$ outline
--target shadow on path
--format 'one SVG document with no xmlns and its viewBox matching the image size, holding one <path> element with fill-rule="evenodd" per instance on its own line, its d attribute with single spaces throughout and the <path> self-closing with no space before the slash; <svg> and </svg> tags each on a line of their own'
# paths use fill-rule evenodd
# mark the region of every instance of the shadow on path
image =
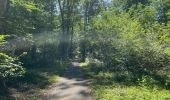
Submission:
<svg viewBox="0 0 170 100">
<path fill-rule="evenodd" d="M 45 92 L 45 97 L 42 99 L 47 100 L 92 100 L 92 98 L 90 94 L 91 91 L 90 90 L 88 86 L 90 81 L 86 78 L 84 73 L 82 69 L 79 67 L 80 65 L 79 63 L 73 62 L 71 67 L 67 69 L 67 71 L 65 73 L 56 84 L 52 85 L 49 90 L 47 90 L 46 94 Z"/>
</svg>

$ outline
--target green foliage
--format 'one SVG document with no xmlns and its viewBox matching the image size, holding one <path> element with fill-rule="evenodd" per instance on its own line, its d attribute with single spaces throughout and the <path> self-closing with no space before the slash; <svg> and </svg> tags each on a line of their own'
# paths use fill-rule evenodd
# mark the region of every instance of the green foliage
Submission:
<svg viewBox="0 0 170 100">
<path fill-rule="evenodd" d="M 88 43 L 89 47 L 88 48 L 90 58 L 98 59 L 101 64 L 102 65 L 90 64 L 90 68 L 86 67 L 85 69 L 90 78 L 96 79 L 92 85 L 94 95 L 96 96 L 98 100 L 112 100 L 113 98 L 117 100 L 137 99 L 146 99 L 150 100 L 159 99 L 170 99 L 168 88 L 169 90 L 169 79 L 168 75 L 169 63 L 170 58 L 169 57 L 169 26 L 163 24 L 159 22 L 158 16 L 160 16 L 158 9 L 162 9 L 156 7 L 156 2 L 151 2 L 145 5 L 139 3 L 136 7 L 133 6 L 124 11 L 120 8 L 112 8 L 106 11 L 104 11 L 98 16 L 94 17 L 91 23 L 91 29 L 88 35 L 89 40 Z M 96 38 L 90 38 L 94 36 Z"/>
<path fill-rule="evenodd" d="M 93 19 L 93 24 L 92 28 L 93 32 L 89 35 L 92 36 L 95 32 L 96 39 L 89 41 L 90 49 L 93 48 L 92 55 L 94 57 L 98 59 L 103 62 L 107 66 L 109 66 L 106 68 L 113 70 L 117 69 L 119 70 L 120 69 L 128 71 L 133 74 L 134 77 L 138 78 L 144 74 L 147 74 L 152 75 L 169 66 L 168 62 L 167 62 L 169 58 L 165 50 L 168 50 L 168 45 L 169 43 L 164 41 L 168 41 L 169 37 L 168 33 L 167 32 L 169 29 L 168 30 L 167 26 L 161 25 L 157 22 L 154 16 L 154 12 L 152 9 L 148 9 L 149 7 L 150 6 L 145 6 L 147 7 L 143 8 L 143 12 L 140 12 L 140 16 L 138 17 L 134 14 L 133 18 L 131 15 L 131 11 L 130 11 L 126 13 L 115 14 L 114 10 L 103 12 L 102 16 Z M 133 10 L 133 12 L 138 13 L 139 8 L 138 10 Z M 146 12 L 144 11 L 147 10 Z"/>
<path fill-rule="evenodd" d="M 63 64 L 59 62 L 54 62 L 56 63 L 52 63 L 48 66 L 42 65 L 44 66 L 38 67 L 27 68 L 27 72 L 22 76 L 24 77 L 18 77 L 14 79 L 10 80 L 12 81 L 7 82 L 8 86 L 13 88 L 16 89 L 17 94 L 13 94 L 15 99 L 36 99 L 42 98 L 42 92 L 46 89 L 51 85 L 57 82 L 59 78 L 59 76 L 61 76 L 70 65 L 70 63 L 68 62 L 64 62 Z M 31 95 L 30 93 L 31 91 Z M 9 100 L 9 97 L 8 98 Z"/>
<path fill-rule="evenodd" d="M 1 82 L 0 82 L 1 84 L 5 84 L 5 81 L 10 79 L 11 78 L 19 77 L 23 75 L 25 72 L 25 71 L 22 67 L 20 62 L 16 62 L 18 61 L 16 59 L 11 57 L 4 53 L 0 53 L 0 78 Z M 0 35 L 0 44 L 3 45 L 4 45 L 5 41 L 6 40 L 4 40 L 6 36 L 4 35 Z"/>
<path fill-rule="evenodd" d="M 4 78 L 5 80 L 11 78 L 22 76 L 24 73 L 25 72 L 20 63 L 16 63 L 14 58 L 10 57 L 7 55 L 3 53 L 0 53 L 0 78 L 2 82 Z"/>
<path fill-rule="evenodd" d="M 156 88 L 152 90 L 141 87 L 131 86 L 130 87 L 122 86 L 118 84 L 114 84 L 110 86 L 105 86 L 95 85 L 91 87 L 95 90 L 94 95 L 98 98 L 95 100 L 114 100 L 112 99 L 119 100 L 154 100 L 156 99 L 161 100 L 165 100 L 170 98 L 169 91 L 165 90 L 156 89 Z"/>
<path fill-rule="evenodd" d="M 97 82 L 101 85 L 108 85 L 112 83 L 116 83 L 127 85 L 138 85 L 139 87 L 128 87 L 126 92 L 130 90 L 130 94 L 122 92 L 118 93 L 119 94 L 113 93 L 116 99 L 139 99 L 140 97 L 144 99 L 152 99 L 155 97 L 151 96 L 154 92 L 147 89 L 146 94 L 142 89 L 142 93 L 136 96 L 134 93 L 139 91 L 140 87 L 154 88 L 151 84 L 152 84 L 168 88 L 169 84 L 167 80 L 169 78 L 168 74 L 170 55 L 170 33 L 169 35 L 170 27 L 169 0 L 52 0 L 48 1 L 42 0 L 8 0 L 8 4 L 4 14 L 0 18 L 0 33 L 5 35 L 0 35 L 0 44 L 3 48 L 0 47 L 0 50 L 6 53 L 0 53 L 0 79 L 5 80 L 24 75 L 24 70 L 21 65 L 27 68 L 38 68 L 33 70 L 37 72 L 28 71 L 25 76 L 18 80 L 17 81 L 30 84 L 37 84 L 40 82 L 47 84 L 54 81 L 58 74 L 62 74 L 65 68 L 65 67 L 57 69 L 56 75 L 46 72 L 42 72 L 38 73 L 38 70 L 41 70 L 42 66 L 49 66 L 54 65 L 56 60 L 61 62 L 73 58 L 85 60 L 86 57 L 92 59 L 92 61 L 87 63 L 82 64 L 82 66 L 86 66 L 92 62 L 91 67 L 84 67 L 92 78 L 96 78 L 101 82 Z M 111 90 L 105 89 L 106 94 L 98 93 L 99 99 L 111 99 L 112 95 L 110 91 L 114 90 L 114 87 Z M 165 90 L 156 92 L 156 96 L 160 96 L 160 95 L 169 93 Z M 167 96 L 162 96 L 161 99 Z M 122 90 L 126 89 L 121 87 Z M 52 79 L 48 78 L 52 76 Z M 95 64 L 97 61 L 98 65 Z M 107 96 L 105 97 L 100 97 L 101 96 Z"/>
<path fill-rule="evenodd" d="M 88 76 L 93 79 L 91 86 L 92 90 L 92 94 L 96 97 L 96 100 L 114 100 L 112 99 L 119 100 L 142 100 L 144 99 L 149 100 L 161 99 L 165 100 L 170 98 L 169 91 L 170 90 L 166 89 L 165 88 L 160 86 L 160 80 L 162 79 L 156 80 L 149 75 L 141 76 L 143 77 L 136 82 L 136 80 L 132 78 L 132 74 L 131 76 L 128 72 L 114 71 L 110 71 L 103 66 L 102 64 L 97 63 L 91 62 L 93 63 L 89 63 L 89 65 L 85 67 L 83 67 L 85 70 Z M 100 69 L 101 70 L 96 70 L 96 69 Z M 163 85 L 162 82 L 161 84 Z"/>
<path fill-rule="evenodd" d="M 5 38 L 8 36 L 4 35 L 0 35 L 0 46 L 5 44 L 6 43 Z"/>
<path fill-rule="evenodd" d="M 0 39 L 1 41 L 5 39 L 5 36 L 4 35 L 0 35 Z"/>
<path fill-rule="evenodd" d="M 18 0 L 10 0 L 11 2 L 11 6 L 17 6 L 15 7 L 20 6 L 21 6 L 25 8 L 27 11 L 32 12 L 34 10 L 40 11 L 41 10 L 37 8 L 35 3 L 32 1 Z"/>
</svg>

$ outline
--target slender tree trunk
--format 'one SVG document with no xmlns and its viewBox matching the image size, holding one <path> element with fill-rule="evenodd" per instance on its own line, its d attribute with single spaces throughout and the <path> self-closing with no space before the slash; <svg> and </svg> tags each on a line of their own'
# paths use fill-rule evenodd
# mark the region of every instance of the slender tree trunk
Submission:
<svg viewBox="0 0 170 100">
<path fill-rule="evenodd" d="M 70 42 L 70 53 L 69 54 L 70 58 L 73 58 L 73 36 L 74 30 L 74 26 L 72 25 L 71 31 L 71 35 L 70 39 L 71 37 Z"/>
<path fill-rule="evenodd" d="M 0 93 L 6 93 L 8 89 L 7 90 L 6 81 L 4 79 L 0 79 L 0 86 L 1 90 Z"/>
<path fill-rule="evenodd" d="M 6 10 L 7 2 L 7 1 L 8 0 L 0 0 L 0 16 L 1 18 Z"/>
<path fill-rule="evenodd" d="M 60 54 L 61 59 L 64 60 L 65 58 L 65 40 L 66 42 L 65 35 L 65 23 L 64 14 L 64 10 L 65 0 L 64 0 L 62 4 L 61 0 L 58 0 L 59 7 L 60 11 L 61 23 L 61 28 L 62 32 L 60 40 L 59 48 L 61 53 Z"/>
<path fill-rule="evenodd" d="M 84 62 L 86 58 L 86 43 L 87 39 L 86 41 L 86 35 L 88 22 L 88 5 L 89 7 L 88 2 L 85 6 L 84 19 L 84 36 L 82 42 L 82 51 L 81 54 L 82 54 L 81 58 L 82 56 L 81 61 L 83 61 Z"/>
<path fill-rule="evenodd" d="M 5 32 L 4 28 L 3 27 L 3 23 L 4 25 L 3 20 L 4 20 L 3 16 L 5 12 L 7 9 L 7 0 L 0 0 L 0 34 L 4 34 Z"/>
</svg>

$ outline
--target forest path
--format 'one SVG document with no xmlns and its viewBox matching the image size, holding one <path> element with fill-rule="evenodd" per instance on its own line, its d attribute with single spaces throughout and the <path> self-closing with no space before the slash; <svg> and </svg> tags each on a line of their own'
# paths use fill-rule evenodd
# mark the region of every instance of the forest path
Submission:
<svg viewBox="0 0 170 100">
<path fill-rule="evenodd" d="M 86 79 L 85 74 L 84 74 L 82 69 L 80 68 L 80 64 L 75 62 L 73 62 L 71 67 L 67 69 L 63 76 L 61 77 L 60 78 L 58 82 L 50 87 L 49 90 L 47 90 L 45 94 L 46 96 L 45 95 L 45 100 L 93 100 L 90 94 L 91 91 L 88 86 L 90 81 Z"/>
</svg>

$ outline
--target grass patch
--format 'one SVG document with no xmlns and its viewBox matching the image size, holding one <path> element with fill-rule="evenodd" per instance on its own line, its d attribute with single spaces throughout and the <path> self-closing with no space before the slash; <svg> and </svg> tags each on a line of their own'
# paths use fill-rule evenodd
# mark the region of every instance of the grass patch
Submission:
<svg viewBox="0 0 170 100">
<path fill-rule="evenodd" d="M 160 86 L 160 84 L 163 85 L 162 83 L 158 81 L 153 79 L 152 77 L 148 76 L 147 75 L 142 77 L 140 80 L 136 81 L 136 79 L 133 79 L 132 76 L 128 72 L 112 71 L 107 70 L 105 67 L 99 64 L 91 63 L 88 65 L 81 67 L 84 68 L 86 73 L 88 77 L 92 79 L 94 81 L 91 83 L 92 93 L 95 98 L 96 96 L 96 100 L 170 100 L 170 91 L 168 87 L 165 86 L 166 85 L 170 84 L 168 83 L 165 84 L 164 83 L 164 87 Z"/>
<path fill-rule="evenodd" d="M 170 92 L 168 90 L 162 89 L 152 88 L 154 89 L 149 89 L 145 87 L 135 86 L 122 86 L 119 84 L 113 84 L 109 86 L 103 86 L 95 84 L 92 84 L 93 94 L 96 98 L 98 100 L 169 100 L 170 98 Z"/>
<path fill-rule="evenodd" d="M 85 68 L 86 67 L 88 66 L 90 62 L 88 61 L 80 63 L 80 66 Z"/>
</svg>

